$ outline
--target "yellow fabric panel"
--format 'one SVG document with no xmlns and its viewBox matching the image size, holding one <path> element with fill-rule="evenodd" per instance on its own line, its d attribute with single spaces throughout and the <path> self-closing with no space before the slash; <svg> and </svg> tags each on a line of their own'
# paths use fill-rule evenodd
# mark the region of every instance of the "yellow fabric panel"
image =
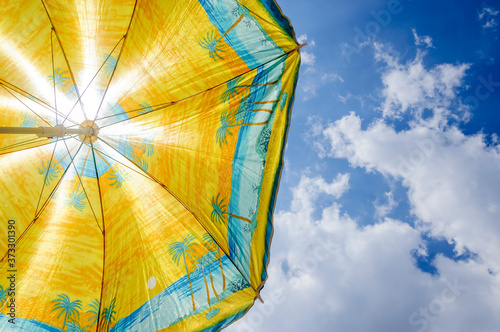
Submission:
<svg viewBox="0 0 500 332">
<path fill-rule="evenodd" d="M 138 104 L 148 101 L 152 106 L 160 102 L 177 101 L 208 89 L 248 70 L 245 64 L 232 49 L 226 45 L 224 49 L 224 61 L 216 62 L 208 56 L 208 52 L 199 45 L 198 41 L 214 29 L 208 20 L 206 13 L 198 1 L 189 0 L 165 1 L 138 1 L 136 17 L 132 22 L 129 34 L 116 75 L 116 84 L 109 93 L 117 96 L 120 104 L 124 107 L 131 104 Z"/>
<path fill-rule="evenodd" d="M 211 194 L 221 190 L 227 197 L 230 192 L 232 157 L 232 150 L 236 141 L 234 137 L 230 136 L 231 140 L 227 149 L 221 150 L 216 142 L 215 137 L 220 115 L 229 105 L 220 103 L 220 96 L 224 90 L 224 86 L 163 109 L 137 117 L 132 123 L 133 131 L 129 129 L 129 136 L 114 136 L 110 133 L 117 131 L 115 126 L 108 127 L 110 131 L 102 130 L 104 141 L 117 148 L 120 139 L 131 143 L 140 142 L 141 134 L 146 131 L 155 133 L 153 143 L 155 154 L 145 158 L 150 168 L 146 171 L 162 183 L 196 215 L 205 218 L 200 212 L 209 211 L 211 195 L 207 197 L 206 192 Z M 228 228 L 221 225 L 221 229 L 214 228 L 211 224 L 205 221 L 204 225 L 210 229 L 212 235 L 216 235 L 217 242 L 222 245 L 227 253 L 227 241 L 223 238 Z"/>
<path fill-rule="evenodd" d="M 5 81 L 26 91 L 46 102 L 53 101 L 53 91 L 47 83 L 46 79 L 52 72 L 50 45 L 50 31 L 49 21 L 39 0 L 29 0 L 24 2 L 12 1 L 2 4 L 2 19 L 0 23 L 0 82 Z"/>
<path fill-rule="evenodd" d="M 9 127 L 23 127 L 24 124 L 29 124 L 30 127 L 37 124 L 46 124 L 41 121 L 42 120 L 32 113 L 19 110 L 19 106 L 15 104 L 16 100 L 9 100 L 6 98 L 0 101 L 3 108 L 9 112 L 0 118 L 0 126 Z M 16 135 L 0 134 L 0 155 L 46 144 L 47 144 L 51 141 L 46 138 L 39 138 L 33 135 L 26 134 L 20 135 Z M 0 90 L 0 96 L 3 94 Z"/>
<path fill-rule="evenodd" d="M 81 210 L 76 210 L 74 206 L 68 204 L 70 194 L 75 188 L 76 173 L 71 167 L 66 175 L 69 181 L 63 182 L 56 195 L 51 199 L 46 208 L 35 222 L 30 221 L 29 230 L 26 232 L 22 217 L 14 219 L 18 241 L 15 252 L 16 288 L 16 316 L 34 318 L 54 326 L 63 327 L 63 317 L 56 318 L 60 313 L 54 309 L 54 300 L 58 300 L 58 295 L 63 294 L 67 295 L 71 301 L 81 301 L 81 320 L 86 321 L 92 316 L 85 312 L 91 308 L 87 306 L 94 299 L 100 296 L 103 256 L 102 245 L 102 235 L 88 205 Z M 2 280 L 1 284 L 5 290 L 7 276 L 11 274 L 7 257 L 1 261 Z M 89 195 L 98 195 L 95 191 L 95 178 L 93 186 L 86 182 L 86 190 Z M 17 191 L 17 197 L 22 197 L 23 190 L 27 190 L 29 186 Z M 3 246 L 6 242 L 5 232 L 1 232 Z M 5 315 L 8 309 L 5 305 L 2 311 Z"/>
<path fill-rule="evenodd" d="M 0 107 L 3 111 L 0 120 L 0 126 L 14 127 L 23 125 L 24 122 L 35 122 L 46 125 L 54 125 L 48 118 L 46 124 L 26 107 L 36 108 L 35 103 L 27 98 L 26 91 L 30 91 L 31 98 L 39 98 L 47 103 L 53 99 L 53 91 L 47 87 L 47 76 L 52 73 L 50 49 L 45 50 L 45 45 L 50 45 L 50 29 L 40 28 L 47 25 L 48 19 L 40 5 L 39 1 L 26 1 L 24 2 L 16 2 L 2 3 L 2 10 L 9 14 L 3 15 L 0 24 Z M 32 136 L 23 135 L 17 136 L 0 135 L 0 154 L 15 151 L 21 148 L 27 148 L 47 143 L 47 140 L 40 139 L 34 140 Z M 41 115 L 47 115 L 42 110 Z M 20 93 L 24 93 L 26 98 Z"/>
<path fill-rule="evenodd" d="M 4 204 L 0 210 L 0 216 L 3 222 L 12 219 L 16 221 L 18 232 L 23 231 L 41 209 L 54 189 L 64 173 L 65 168 L 58 163 L 52 156 L 55 143 L 18 152 L 14 154 L 5 154 L 0 156 L 0 190 L 2 197 L 9 204 Z M 60 161 L 71 158 L 64 144 L 59 142 L 57 151 L 66 157 Z M 6 251 L 7 241 L 7 234 L 4 232 L 0 232 L 0 248 Z M 68 142 L 68 148 L 73 152 L 73 156 L 80 144 L 73 142 Z M 47 169 L 50 169 L 49 176 L 45 176 Z M 23 173 L 23 177 L 18 175 Z"/>
<path fill-rule="evenodd" d="M 103 152 L 96 154 L 97 158 L 101 158 L 112 164 L 117 161 L 106 173 L 100 175 L 99 183 L 103 202 L 105 242 L 105 264 L 102 303 L 106 306 L 114 303 L 117 320 L 130 314 L 137 309 L 138 305 L 147 302 L 162 292 L 170 285 L 187 273 L 181 261 L 174 265 L 169 248 L 170 244 L 181 241 L 187 235 L 192 234 L 194 242 L 193 250 L 187 260 L 187 267 L 191 274 L 195 269 L 195 260 L 206 252 L 204 241 L 205 229 L 183 205 L 165 189 L 156 182 L 142 174 L 141 170 L 108 147 L 96 143 L 96 149 Z M 254 300 L 254 292 L 246 290 L 237 296 L 246 300 L 235 306 L 228 307 L 217 303 L 213 308 L 225 308 L 218 313 L 219 317 L 230 316 Z M 178 311 L 180 316 L 187 315 L 178 302 L 176 308 L 172 307 L 170 311 Z M 219 283 L 213 283 L 209 291 L 222 293 Z M 225 278 L 234 279 L 235 271 L 225 270 Z M 206 318 L 198 319 L 200 328 L 207 325 Z M 207 306 L 197 298 L 195 302 L 196 308 Z M 149 290 L 148 282 L 153 277 L 156 285 Z M 116 174 L 122 174 L 122 182 L 117 182 Z"/>
<path fill-rule="evenodd" d="M 231 130 L 231 134 L 226 135 L 227 143 L 219 145 L 216 138 L 218 130 L 221 126 L 221 117 L 224 112 L 235 113 L 240 105 L 237 99 L 221 103 L 221 98 L 227 90 L 226 84 L 178 103 L 145 114 L 129 113 L 130 117 L 137 116 L 132 121 L 132 126 L 128 126 L 128 136 L 112 135 L 123 131 L 112 126 L 102 129 L 102 139 L 118 150 L 120 140 L 139 147 L 143 133 L 154 133 L 152 141 L 155 153 L 144 159 L 150 167 L 146 170 L 170 191 L 197 216 L 204 226 L 222 247 L 225 252 L 230 252 L 227 237 L 228 225 L 223 223 L 214 223 L 211 219 L 213 198 L 218 196 L 227 203 L 231 195 L 231 177 L 235 147 L 238 137 L 238 126 Z M 261 283 L 262 260 L 266 248 L 265 239 L 270 197 L 283 144 L 282 138 L 285 133 L 289 99 L 285 104 L 271 107 L 260 103 L 258 107 L 277 110 L 276 118 L 281 119 L 272 125 L 278 128 L 270 144 L 269 152 L 275 159 L 265 161 L 268 172 L 266 187 L 263 191 L 267 194 L 261 201 L 257 222 L 260 226 L 258 236 L 254 237 L 254 248 L 258 248 L 252 260 L 253 267 L 252 284 L 256 289 Z M 281 79 L 284 84 L 282 94 L 286 92 L 291 93 L 294 87 L 294 79 L 299 61 L 298 53 L 293 53 L 286 62 L 286 75 Z M 242 95 L 249 94 L 256 72 L 254 71 L 240 78 L 238 91 Z M 260 121 L 249 124 L 260 126 L 269 120 L 270 114 L 266 112 L 261 112 Z M 231 220 L 245 226 L 246 221 Z M 263 96 L 262 101 L 273 99 Z M 138 109 L 138 105 L 133 105 L 131 109 Z M 138 160 L 131 160 L 137 164 Z"/>
<path fill-rule="evenodd" d="M 66 1 L 44 0 L 49 15 L 57 36 L 54 49 L 64 49 L 66 57 L 58 59 L 56 67 L 68 68 L 66 61 L 69 63 L 71 70 L 68 74 L 69 77 L 74 76 L 85 109 L 89 108 L 87 115 L 91 118 L 95 107 L 92 98 L 92 92 L 105 90 L 110 78 L 112 69 L 104 62 L 110 53 L 116 59 L 123 42 L 119 40 L 126 34 L 135 5 L 135 0 L 104 0 L 80 1 L 76 0 Z M 91 81 L 90 91 L 84 92 Z M 78 112 L 82 112 L 80 106 L 78 106 Z"/>
</svg>

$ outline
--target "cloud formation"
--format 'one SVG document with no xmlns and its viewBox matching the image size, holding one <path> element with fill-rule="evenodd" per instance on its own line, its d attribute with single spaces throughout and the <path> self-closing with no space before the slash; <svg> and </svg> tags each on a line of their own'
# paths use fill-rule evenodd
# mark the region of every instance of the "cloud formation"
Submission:
<svg viewBox="0 0 500 332">
<path fill-rule="evenodd" d="M 421 36 L 417 35 L 416 29 L 412 29 L 412 31 L 415 41 L 415 45 L 418 46 L 424 46 L 427 48 L 434 48 L 433 44 L 432 43 L 432 38 L 429 36 Z"/>
<path fill-rule="evenodd" d="M 293 190 L 293 199 L 288 210 L 278 212 L 275 217 L 272 262 L 269 268 L 270 277 L 262 293 L 265 304 L 258 303 L 247 315 L 227 330 L 233 332 L 307 331 L 314 327 L 314 332 L 347 331 L 478 331 L 478 325 L 485 330 L 494 328 L 500 322 L 494 313 L 500 309 L 498 298 L 500 294 L 498 277 L 492 277 L 481 264 L 472 260 L 458 263 L 441 256 L 436 259 L 436 265 L 440 271 L 440 277 L 434 277 L 416 268 L 411 252 L 422 245 L 421 233 L 407 224 L 388 218 L 374 225 L 361 227 L 345 212 L 337 201 L 321 210 L 320 217 L 315 217 L 316 200 L 324 194 L 336 200 L 349 190 L 349 174 L 339 174 L 334 180 L 328 181 L 321 177 L 303 176 L 299 184 Z"/>
<path fill-rule="evenodd" d="M 414 60 L 402 64 L 398 58 L 386 50 L 386 46 L 379 44 L 375 44 L 375 58 L 385 66 L 382 76 L 382 81 L 384 85 L 382 92 L 384 98 L 381 108 L 384 116 L 391 117 L 398 117 L 407 112 L 412 112 L 418 122 L 427 122 L 427 125 L 436 127 L 442 125 L 451 117 L 459 118 L 465 120 L 468 116 L 468 109 L 457 97 L 457 92 L 462 88 L 466 70 L 470 68 L 470 64 L 440 64 L 428 69 L 424 67 L 423 62 L 424 53 L 418 53 Z M 426 119 L 422 118 L 425 110 L 432 112 L 432 116 Z"/>
<path fill-rule="evenodd" d="M 310 66 L 314 65 L 316 57 L 313 53 L 302 49 L 301 52 L 301 62 L 303 65 Z M 311 47 L 315 46 L 315 42 L 314 40 L 308 41 L 308 37 L 307 34 L 303 34 L 297 38 L 298 43 L 301 44 L 307 43 Z"/>
<path fill-rule="evenodd" d="M 378 120 L 365 130 L 361 129 L 361 119 L 355 113 L 346 116 L 323 129 L 323 134 L 329 146 L 317 145 L 322 149 L 322 153 L 331 157 L 347 159 L 353 167 L 361 167 L 367 170 L 379 172 L 387 176 L 399 179 L 408 190 L 408 196 L 414 213 L 421 222 L 419 226 L 422 231 L 427 231 L 434 236 L 441 236 L 456 243 L 460 254 L 466 248 L 478 253 L 487 268 L 500 272 L 500 264 L 498 260 L 500 231 L 498 216 L 500 212 L 500 146 L 487 146 L 481 133 L 468 137 L 458 129 L 450 126 L 445 129 L 428 128 L 422 125 L 416 125 L 410 129 L 399 132 L 382 120 Z"/>
<path fill-rule="evenodd" d="M 496 31 L 496 29 L 498 25 L 497 18 L 500 12 L 493 7 L 488 5 L 484 2 L 480 10 L 478 10 L 478 18 L 482 24 L 483 31 Z"/>
</svg>

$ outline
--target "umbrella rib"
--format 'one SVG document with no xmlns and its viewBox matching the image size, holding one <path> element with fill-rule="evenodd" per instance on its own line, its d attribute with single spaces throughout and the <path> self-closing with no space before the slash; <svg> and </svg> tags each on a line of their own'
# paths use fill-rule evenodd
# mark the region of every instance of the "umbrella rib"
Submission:
<svg viewBox="0 0 500 332">
<path fill-rule="evenodd" d="M 79 102 L 81 98 L 85 93 L 92 83 L 97 76 L 100 71 L 116 48 L 119 44 L 124 38 L 124 35 L 116 44 L 99 68 L 89 83 L 85 88 L 81 95 L 75 103 L 68 114 L 67 114 L 62 123 L 63 125 L 67 119 L 74 109 Z"/>
<path fill-rule="evenodd" d="M 7 152 L 5 153 L 1 153 L 1 151 L 6 149 L 8 148 L 21 146 L 28 145 L 30 144 L 28 140 L 23 142 L 19 142 L 7 147 L 0 148 L 0 155 L 8 154 L 13 153 L 20 151 L 24 151 L 42 146 L 44 146 L 42 145 L 32 146 L 25 149 Z M 74 136 L 69 136 L 60 138 L 56 141 L 50 142 L 44 145 L 49 145 L 57 142 L 57 141 L 61 141 L 76 137 L 76 135 Z M 41 138 L 35 138 L 31 140 L 46 139 L 45 137 L 39 137 Z"/>
<path fill-rule="evenodd" d="M 95 122 L 97 118 L 99 112 L 105 99 L 107 93 L 117 68 L 127 40 L 127 36 L 129 32 L 136 10 L 137 2 L 137 0 L 136 0 L 134 6 L 128 26 L 125 35 L 122 37 L 123 41 L 119 54 L 116 60 L 116 62 L 107 85 L 100 103 L 95 115 L 93 122 Z"/>
<path fill-rule="evenodd" d="M 16 99 L 23 105 L 27 108 L 38 117 L 43 121 L 49 126 L 51 126 L 49 122 L 48 122 L 32 109 L 27 105 L 23 102 L 15 95 L 2 84 L 0 84 L 4 89 Z M 57 118 L 57 114 L 56 112 L 56 116 Z"/>
<path fill-rule="evenodd" d="M 51 59 L 53 75 L 52 77 L 53 82 L 54 102 L 54 107 L 56 111 L 56 124 L 58 124 L 57 110 L 57 106 L 56 87 L 55 71 L 54 62 L 54 58 L 53 41 L 53 37 L 54 31 L 52 28 L 51 33 Z"/>
<path fill-rule="evenodd" d="M 166 102 L 168 103 L 164 103 L 150 106 L 146 107 L 143 107 L 131 110 L 116 114 L 106 116 L 96 119 L 96 121 L 104 120 L 105 119 L 119 116 L 134 112 L 138 112 L 138 111 L 151 109 L 153 110 L 140 114 L 150 113 L 157 110 L 171 106 L 177 102 Z M 99 127 L 103 128 L 116 123 L 112 123 L 110 124 Z M 155 107 L 159 107 L 157 108 L 155 110 Z M 127 120 L 131 119 L 129 118 L 130 119 L 125 119 Z"/>
<path fill-rule="evenodd" d="M 65 51 L 63 47 L 60 39 L 56 29 L 55 28 L 46 6 L 44 0 L 41 0 L 42 4 L 44 8 L 51 25 L 53 31 L 55 35 L 62 52 L 63 56 L 68 67 L 69 72 L 73 81 L 75 88 L 83 114 L 84 114 L 85 118 L 87 118 L 84 108 L 76 81 Z"/>
<path fill-rule="evenodd" d="M 169 189 L 168 190 L 167 186 L 157 179 L 151 174 L 144 170 L 140 167 L 133 161 L 132 161 L 126 156 L 119 152 L 116 148 L 109 144 L 101 138 L 97 137 L 107 145 L 120 154 L 129 161 L 136 166 L 155 182 L 163 188 L 183 206 L 186 210 L 192 214 L 194 218 L 211 237 L 221 250 L 228 258 L 241 275 L 255 292 L 258 298 L 260 298 L 259 292 L 251 283 L 246 277 L 230 256 L 226 251 L 194 213 L 188 206 Z"/>
<path fill-rule="evenodd" d="M 69 169 L 69 164 L 65 171 L 62 175 L 55 187 L 52 191 L 47 200 L 43 205 L 39 212 L 36 214 L 34 218 L 18 238 L 17 238 L 15 243 L 17 248 L 17 245 L 25 235 L 28 232 L 44 210 L 50 201 L 62 182 L 62 180 L 66 174 L 68 169 Z M 1 263 L 7 255 L 8 254 L 8 250 L 7 250 L 3 257 L 0 260 Z M 83 141 L 75 155 L 75 157 L 78 153 L 80 149 L 83 144 Z M 72 157 L 72 161 L 73 163 L 73 159 Z"/>
<path fill-rule="evenodd" d="M 98 188 L 99 195 L 101 208 L 101 213 L 103 221 L 103 227 L 102 232 L 104 237 L 105 232 L 104 217 L 103 207 L 102 200 L 102 194 L 101 192 L 99 179 L 100 175 L 99 176 L 96 162 L 95 151 L 99 151 L 95 149 L 92 142 L 90 142 L 93 158 L 95 170 L 96 172 L 96 177 Z"/>
<path fill-rule="evenodd" d="M 16 148 L 34 143 L 37 141 L 40 141 L 46 139 L 45 137 L 38 137 L 34 138 L 20 142 L 15 143 L 11 145 L 3 147 L 0 148 L 0 155 L 5 154 L 1 151 L 5 151 L 14 148 Z M 11 153 L 19 151 L 20 150 L 14 150 L 16 151 L 12 151 L 5 153 L 6 154 Z"/>
<path fill-rule="evenodd" d="M 103 294 L 104 283 L 105 265 L 106 242 L 105 239 L 105 218 L 103 209 L 102 194 L 99 179 L 99 175 L 97 167 L 95 153 L 92 141 L 90 143 L 93 156 L 94 165 L 96 173 L 96 179 L 98 187 L 99 197 L 100 201 L 103 229 L 102 227 L 103 241 L 103 262 L 102 271 L 101 290 L 100 294 L 99 307 L 97 317 L 97 324 L 96 331 L 99 330 L 101 310 Z"/>
<path fill-rule="evenodd" d="M 102 234 L 102 230 L 98 222 L 98 220 L 96 216 L 88 195 L 82 181 L 80 174 L 79 174 L 75 164 L 73 162 L 73 166 L 77 175 L 79 180 L 79 184 L 81 185 L 88 202 L 91 209 L 93 215 L 96 221 L 98 227 L 101 231 Z M 82 168 L 82 177 L 85 165 L 87 161 L 88 156 L 90 152 L 90 150 L 89 150 L 85 159 L 84 164 Z M 64 142 L 64 143 L 68 152 L 69 154 L 70 152 L 70 151 L 65 141 Z"/>
<path fill-rule="evenodd" d="M 63 114 L 53 109 L 52 107 L 33 95 L 22 89 L 0 78 L 0 83 L 3 87 L 8 88 L 31 100 L 36 103 L 45 108 L 53 113 L 58 114 L 61 116 L 65 116 Z M 78 124 L 72 120 L 69 120 L 74 124 Z"/>
<path fill-rule="evenodd" d="M 230 81 L 238 78 L 248 74 L 259 68 L 279 59 L 287 56 L 299 48 L 297 47 L 270 60 L 258 66 L 228 80 L 220 83 L 212 87 L 189 96 L 176 101 L 170 102 L 170 104 L 164 107 L 156 109 L 152 111 L 144 113 L 131 117 L 128 119 L 121 120 L 104 126 L 105 127 L 109 126 L 134 119 L 141 116 L 172 106 L 178 103 L 186 101 L 199 95 L 207 92 L 217 88 L 223 85 L 228 83 Z M 128 112 L 123 112 L 115 115 L 116 116 L 126 114 Z M 122 100 L 125 96 L 121 97 Z M 129 113 L 133 111 L 128 111 Z"/>
</svg>

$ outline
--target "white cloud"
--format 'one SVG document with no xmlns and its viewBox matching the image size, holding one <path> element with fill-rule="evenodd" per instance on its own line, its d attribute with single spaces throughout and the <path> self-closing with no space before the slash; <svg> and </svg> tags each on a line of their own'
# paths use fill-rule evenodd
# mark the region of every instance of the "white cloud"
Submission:
<svg viewBox="0 0 500 332">
<path fill-rule="evenodd" d="M 451 116 L 466 119 L 468 115 L 467 108 L 456 98 L 457 94 L 463 83 L 466 71 L 471 66 L 467 64 L 440 64 L 430 69 L 425 68 L 422 59 L 424 54 L 419 53 L 415 59 L 405 64 L 401 64 L 398 58 L 385 51 L 383 45 L 376 45 L 376 59 L 385 63 L 386 67 L 382 75 L 384 87 L 382 94 L 385 99 L 381 106 L 384 116 L 397 117 L 404 113 L 409 111 L 414 113 L 418 121 L 423 122 L 422 113 L 426 110 L 432 111 L 432 116 L 424 121 L 430 126 L 440 126 Z"/>
<path fill-rule="evenodd" d="M 327 81 L 333 81 L 337 80 L 341 82 L 344 82 L 344 80 L 341 76 L 337 74 L 332 72 L 333 73 L 323 73 L 321 77 L 322 80 Z"/>
<path fill-rule="evenodd" d="M 383 194 L 387 197 L 386 198 L 387 202 L 384 204 L 380 204 L 377 200 L 374 204 L 375 210 L 375 215 L 378 219 L 386 217 L 398 204 L 394 199 L 393 193 L 394 192 L 390 191 Z"/>
<path fill-rule="evenodd" d="M 494 8 L 494 7 L 486 5 L 484 2 L 480 10 L 478 10 L 478 17 L 482 24 L 483 31 L 496 31 L 496 27 L 498 26 L 497 17 L 499 13 L 499 11 Z"/>
<path fill-rule="evenodd" d="M 500 263 L 497 258 L 500 251 L 500 225 L 497 220 L 500 210 L 500 146 L 486 146 L 483 135 L 466 136 L 456 128 L 449 127 L 445 131 L 417 125 L 408 130 L 399 132 L 379 119 L 365 130 L 361 129 L 361 119 L 353 113 L 326 127 L 323 133 L 329 144 L 329 149 L 322 146 L 323 154 L 338 158 L 346 158 L 354 166 L 361 167 L 400 179 L 408 189 L 408 194 L 413 212 L 422 222 L 421 226 L 436 236 L 443 236 L 456 242 L 459 248 L 466 247 L 479 254 L 488 267 L 500 272 Z"/>
<path fill-rule="evenodd" d="M 433 44 L 432 43 L 432 38 L 429 36 L 421 36 L 417 35 L 416 29 L 412 29 L 412 31 L 415 41 L 415 45 L 418 46 L 424 46 L 427 48 L 434 48 Z"/>
<path fill-rule="evenodd" d="M 354 95 L 349 92 L 344 96 L 343 96 L 339 94 L 337 96 L 337 100 L 345 105 L 349 99 L 354 99 L 358 100 L 362 108 L 363 106 L 364 108 L 365 101 L 363 97 L 358 95 Z"/>
<path fill-rule="evenodd" d="M 313 53 L 302 48 L 300 54 L 301 52 L 301 60 L 303 65 L 309 66 L 313 66 L 315 63 L 316 57 Z M 314 40 L 308 41 L 308 35 L 306 34 L 302 34 L 297 38 L 297 42 L 300 44 L 308 43 L 309 46 L 313 47 L 316 45 L 315 44 Z"/>
<path fill-rule="evenodd" d="M 307 34 L 304 34 L 300 35 L 297 39 L 298 43 L 301 44 L 305 43 L 306 42 L 308 38 Z"/>
<path fill-rule="evenodd" d="M 310 65 L 310 66 L 314 65 L 316 57 L 315 56 L 313 53 L 310 53 L 306 51 L 301 51 L 301 59 L 303 64 L 306 65 Z"/>
<path fill-rule="evenodd" d="M 308 45 L 314 46 L 316 45 L 314 40 L 308 40 L 308 35 L 306 34 L 302 34 L 297 38 L 297 42 L 300 44 L 308 43 Z"/>
<path fill-rule="evenodd" d="M 441 273 L 441 277 L 435 277 L 416 269 L 410 252 L 422 244 L 419 231 L 397 220 L 386 219 L 375 225 L 361 227 L 345 213 L 337 202 L 323 209 L 320 217 L 315 218 L 314 210 L 318 196 L 326 194 L 338 199 L 348 188 L 348 175 L 344 174 L 329 182 L 320 177 L 303 176 L 298 186 L 293 189 L 293 200 L 288 211 L 279 211 L 275 217 L 275 228 L 272 259 L 269 268 L 269 279 L 262 293 L 265 304 L 257 303 L 246 316 L 227 329 L 231 332 L 312 331 L 318 332 L 377 331 L 474 331 L 494 329 L 500 322 L 495 314 L 500 308 L 498 299 L 500 294 L 498 277 L 491 276 L 480 263 L 472 261 L 457 263 L 440 256 L 435 262 Z"/>
</svg>

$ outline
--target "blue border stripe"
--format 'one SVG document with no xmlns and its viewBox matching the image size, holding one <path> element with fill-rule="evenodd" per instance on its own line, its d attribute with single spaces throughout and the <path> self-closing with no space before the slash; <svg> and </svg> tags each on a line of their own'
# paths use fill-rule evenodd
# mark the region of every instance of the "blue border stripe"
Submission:
<svg viewBox="0 0 500 332">
<path fill-rule="evenodd" d="M 262 0 L 262 2 L 265 7 L 271 14 L 285 31 L 293 38 L 295 39 L 295 33 L 292 26 L 291 27 L 290 21 L 282 12 L 280 8 L 277 4 L 275 0 Z"/>
<path fill-rule="evenodd" d="M 298 73 L 300 66 L 300 60 L 296 69 L 295 80 L 293 88 L 290 94 L 290 100 L 287 112 L 286 119 L 286 129 L 283 141 L 280 160 L 278 166 L 275 178 L 273 188 L 273 192 L 270 201 L 270 207 L 268 213 L 268 222 L 266 230 L 266 251 L 264 255 L 263 269 L 261 277 L 263 284 L 267 278 L 267 266 L 269 262 L 269 257 L 270 245 L 273 232 L 273 216 L 275 207 L 276 199 L 279 187 L 279 184 L 283 167 L 284 154 L 289 128 L 292 107 L 294 103 L 296 89 L 298 81 Z"/>
</svg>

